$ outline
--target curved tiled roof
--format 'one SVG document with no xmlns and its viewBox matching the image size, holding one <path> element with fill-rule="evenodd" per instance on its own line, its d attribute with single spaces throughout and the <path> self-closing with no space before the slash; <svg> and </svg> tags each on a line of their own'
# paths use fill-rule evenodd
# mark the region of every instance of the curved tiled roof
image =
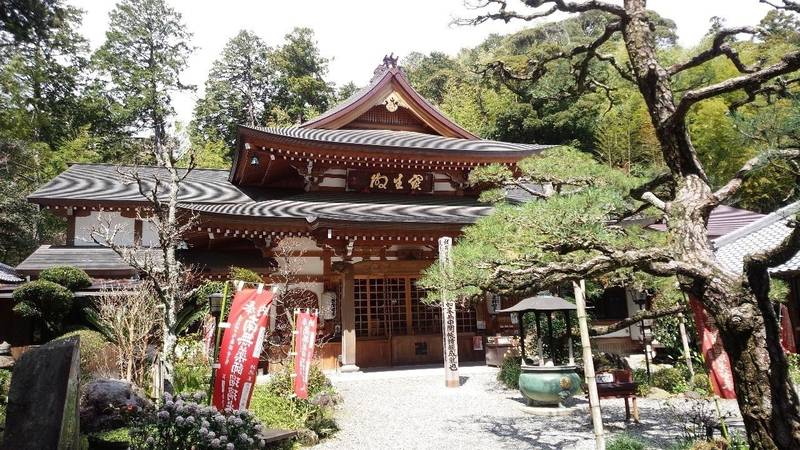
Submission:
<svg viewBox="0 0 800 450">
<path fill-rule="evenodd" d="M 185 203 L 180 206 L 197 212 L 256 218 L 303 219 L 309 222 L 320 220 L 328 220 L 362 222 L 435 223 L 469 224 L 490 213 L 492 208 L 473 200 L 454 197 L 404 196 L 377 194 L 339 193 L 318 193 L 295 194 L 284 198 L 237 204 L 205 204 Z"/>
<path fill-rule="evenodd" d="M 451 138 L 435 135 L 406 131 L 380 130 L 344 129 L 336 130 L 301 128 L 294 127 L 274 128 L 241 126 L 241 128 L 250 129 L 279 138 L 316 142 L 324 144 L 332 144 L 379 147 L 400 152 L 406 151 L 410 149 L 440 152 L 454 152 L 474 154 L 493 155 L 504 153 L 514 153 L 524 156 L 537 153 L 552 146 L 546 145 L 512 143 L 492 140 Z"/>
<path fill-rule="evenodd" d="M 181 207 L 202 213 L 263 218 L 310 220 L 338 220 L 360 222 L 436 223 L 468 224 L 489 213 L 491 208 L 472 199 L 452 196 L 368 194 L 349 192 L 337 192 L 285 193 L 237 187 L 228 181 L 224 170 L 198 170 L 192 172 L 184 182 L 179 197 Z M 145 203 L 135 183 L 127 182 L 122 178 L 115 166 L 76 164 L 28 197 L 31 201 L 42 204 L 77 205 L 81 203 Z M 136 167 L 143 178 L 163 175 L 163 169 L 151 167 Z"/>
<path fill-rule="evenodd" d="M 5 283 L 19 283 L 25 280 L 18 274 L 14 268 L 10 266 L 0 262 L 0 282 Z"/>
<path fill-rule="evenodd" d="M 800 201 L 789 205 L 763 217 L 747 226 L 714 240 L 717 260 L 728 270 L 737 274 L 742 274 L 744 258 L 749 255 L 771 249 L 777 246 L 791 233 L 792 229 L 788 226 L 790 220 L 800 212 Z M 774 274 L 784 274 L 800 272 L 800 252 L 785 263 L 769 270 Z"/>
<path fill-rule="evenodd" d="M 73 164 L 65 171 L 30 195 L 29 199 L 39 203 L 46 203 L 50 200 L 65 199 L 87 201 L 117 201 L 138 202 L 145 201 L 140 193 L 136 182 L 127 181 L 121 173 L 128 173 L 135 170 L 143 180 L 151 180 L 155 177 L 166 182 L 166 170 L 157 167 L 145 166 L 118 166 L 103 164 Z M 191 172 L 182 185 L 179 196 L 182 201 L 202 203 L 209 202 L 237 202 L 252 201 L 251 197 L 242 189 L 228 182 L 228 170 L 196 169 Z"/>
</svg>

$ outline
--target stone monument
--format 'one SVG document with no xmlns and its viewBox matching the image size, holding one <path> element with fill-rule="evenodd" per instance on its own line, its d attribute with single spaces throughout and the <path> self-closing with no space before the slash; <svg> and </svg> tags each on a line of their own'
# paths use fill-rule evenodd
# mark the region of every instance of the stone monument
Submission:
<svg viewBox="0 0 800 450">
<path fill-rule="evenodd" d="M 79 363 L 79 336 L 52 341 L 40 347 L 27 351 L 15 363 L 8 399 L 6 425 L 1 449 L 6 450 L 34 450 L 45 449 L 78 450 L 80 446 L 78 406 L 79 397 L 78 393 L 80 368 Z"/>
</svg>

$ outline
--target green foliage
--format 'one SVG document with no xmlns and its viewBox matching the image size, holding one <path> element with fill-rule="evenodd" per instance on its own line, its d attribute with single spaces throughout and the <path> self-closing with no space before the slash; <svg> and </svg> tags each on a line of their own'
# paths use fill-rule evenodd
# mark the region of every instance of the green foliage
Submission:
<svg viewBox="0 0 800 450">
<path fill-rule="evenodd" d="M 181 82 L 180 78 L 192 49 L 189 42 L 191 37 L 179 13 L 163 0 L 121 0 L 110 13 L 110 22 L 105 41 L 94 56 L 95 65 L 110 81 L 109 91 L 114 101 L 112 111 L 116 119 L 134 129 L 151 131 L 160 142 L 166 138 L 167 119 L 174 113 L 170 98 L 174 93 L 194 89 Z"/>
<path fill-rule="evenodd" d="M 789 365 L 789 374 L 794 385 L 800 385 L 800 354 L 795 353 L 787 354 L 787 358 Z"/>
<path fill-rule="evenodd" d="M 70 311 L 73 303 L 73 294 L 63 286 L 46 280 L 37 280 L 26 283 L 14 290 L 12 295 L 15 303 L 14 312 L 21 316 L 34 320 L 42 326 L 45 338 L 56 334 L 62 329 L 64 319 Z"/>
<path fill-rule="evenodd" d="M 652 373 L 651 382 L 653 387 L 657 387 L 666 391 L 674 394 L 686 392 L 689 388 L 689 385 L 683 372 L 678 368 L 671 368 L 667 367 L 659 369 Z"/>
<path fill-rule="evenodd" d="M 608 222 L 615 216 L 638 206 L 627 195 L 630 188 L 640 182 L 637 178 L 595 162 L 590 156 L 565 146 L 521 162 L 520 166 L 526 178 L 540 182 L 551 182 L 562 194 L 551 196 L 545 201 L 529 201 L 522 204 L 499 204 L 491 216 L 480 219 L 475 225 L 466 228 L 453 250 L 454 271 L 452 277 L 443 277 L 436 263 L 426 270 L 421 285 L 435 292 L 444 287 L 464 297 L 473 297 L 489 286 L 503 291 L 523 288 L 528 292 L 551 288 L 552 282 L 539 278 L 535 272 L 500 280 L 492 277 L 496 267 L 514 269 L 522 267 L 540 266 L 556 261 L 579 264 L 599 255 L 595 250 L 582 250 L 600 246 L 622 250 L 651 249 L 660 247 L 664 240 L 664 235 L 634 226 L 625 228 L 609 227 Z M 490 173 L 495 180 L 504 176 L 501 170 Z M 482 170 L 473 181 L 480 182 L 477 177 L 488 172 Z"/>
<path fill-rule="evenodd" d="M 101 443 L 114 445 L 115 444 L 128 444 L 131 442 L 128 428 L 122 428 L 104 431 L 91 434 L 91 440 Z"/>
<path fill-rule="evenodd" d="M 42 270 L 39 275 L 39 279 L 50 281 L 58 284 L 74 292 L 91 286 L 91 278 L 81 269 L 70 266 L 54 266 Z"/>
<path fill-rule="evenodd" d="M 284 115 L 284 120 L 288 119 L 288 123 L 276 123 L 280 125 L 289 125 L 305 121 L 326 110 L 330 107 L 335 95 L 332 83 L 325 81 L 328 70 L 328 64 L 329 60 L 321 55 L 316 42 L 313 30 L 309 28 L 297 27 L 284 37 L 285 43 L 275 50 L 273 61 L 278 70 L 275 94 L 275 104 L 273 111 L 275 123 Z"/>
<path fill-rule="evenodd" d="M 513 389 L 519 389 L 519 377 L 521 373 L 521 357 L 507 356 L 503 361 L 497 376 L 498 381 L 499 381 L 508 388 Z"/>
<path fill-rule="evenodd" d="M 95 376 L 118 376 L 116 356 L 116 350 L 113 345 L 106 340 L 105 336 L 96 331 L 87 329 L 80 329 L 60 335 L 57 339 L 65 339 L 74 336 L 79 336 L 80 361 L 81 375 L 82 379 L 89 379 Z"/>
<path fill-rule="evenodd" d="M 289 365 L 287 365 L 278 372 L 272 374 L 269 382 L 266 386 L 267 390 L 274 395 L 286 397 L 292 396 L 294 391 L 294 382 L 292 376 L 295 370 Z M 309 370 L 308 381 L 308 389 L 309 399 L 320 393 L 333 393 L 334 389 L 330 381 L 317 364 L 313 364 Z"/>
<path fill-rule="evenodd" d="M 264 283 L 263 277 L 257 273 L 249 269 L 238 267 L 232 266 L 230 269 L 230 280 L 242 281 L 252 283 Z"/>
<path fill-rule="evenodd" d="M 333 418 L 333 402 L 320 401 L 321 397 L 335 398 L 336 394 L 330 382 L 316 365 L 312 365 L 309 375 L 309 400 L 296 398 L 294 394 L 292 379 L 290 375 L 293 371 L 289 366 L 274 374 L 266 385 L 256 385 L 250 405 L 250 409 L 266 427 L 299 430 L 309 430 L 319 437 L 325 437 L 335 432 L 338 428 Z"/>
<path fill-rule="evenodd" d="M 632 371 L 632 378 L 635 383 L 637 383 L 637 394 L 640 396 L 646 396 L 650 391 L 651 385 L 648 379 L 647 373 L 646 369 L 641 368 L 637 368 Z"/>
<path fill-rule="evenodd" d="M 181 394 L 187 394 L 197 392 L 206 392 L 210 386 L 211 376 L 211 368 L 209 362 L 203 352 L 203 343 L 199 336 L 195 335 L 180 337 L 176 347 L 176 354 L 174 364 L 174 380 L 173 380 L 175 392 Z"/>
<path fill-rule="evenodd" d="M 606 445 L 606 450 L 644 450 L 649 447 L 647 443 L 633 436 L 625 434 L 621 434 L 613 437 Z"/>
<path fill-rule="evenodd" d="M 238 124 L 253 126 L 265 124 L 270 121 L 276 87 L 276 68 L 272 61 L 274 57 L 273 50 L 259 37 L 254 33 L 246 30 L 242 30 L 227 42 L 219 58 L 212 64 L 205 86 L 205 96 L 199 100 L 195 106 L 193 128 L 202 141 L 207 143 L 204 149 L 208 154 L 208 143 L 215 142 L 222 144 L 224 150 L 223 157 L 229 162 L 236 145 Z"/>
<path fill-rule="evenodd" d="M 692 389 L 700 393 L 706 394 L 710 394 L 712 392 L 712 388 L 709 376 L 704 373 L 698 373 L 693 376 L 691 380 L 691 385 Z"/>
<path fill-rule="evenodd" d="M 199 450 L 224 448 L 231 443 L 233 448 L 246 450 L 264 448 L 265 443 L 258 438 L 263 427 L 250 411 L 245 410 L 233 411 L 228 410 L 219 412 L 214 407 L 203 405 L 203 394 L 172 396 L 166 393 L 164 401 L 156 411 L 146 411 L 130 429 L 131 448 L 137 450 L 155 450 L 160 449 L 183 450 Z"/>
</svg>

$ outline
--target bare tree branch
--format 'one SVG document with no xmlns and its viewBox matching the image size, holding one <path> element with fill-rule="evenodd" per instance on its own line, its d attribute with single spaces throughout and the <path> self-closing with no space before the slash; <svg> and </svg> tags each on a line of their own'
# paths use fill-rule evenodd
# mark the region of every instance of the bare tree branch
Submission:
<svg viewBox="0 0 800 450">
<path fill-rule="evenodd" d="M 723 202 L 733 196 L 739 191 L 745 180 L 751 176 L 753 172 L 770 164 L 778 160 L 800 160 L 800 149 L 796 148 L 789 148 L 785 149 L 775 149 L 766 151 L 761 153 L 747 161 L 726 184 L 713 193 L 713 197 L 718 204 Z"/>
<path fill-rule="evenodd" d="M 643 320 L 659 318 L 676 314 L 687 311 L 689 308 L 688 304 L 679 304 L 666 308 L 662 309 L 642 310 L 637 312 L 630 317 L 612 324 L 603 326 L 595 326 L 590 328 L 590 335 L 595 336 L 603 335 L 624 329 Z"/>
<path fill-rule="evenodd" d="M 685 116 L 691 106 L 701 101 L 723 94 L 745 88 L 756 87 L 774 78 L 800 69 L 800 52 L 796 51 L 783 56 L 779 62 L 757 71 L 751 73 L 728 79 L 724 81 L 701 88 L 686 92 L 678 104 L 675 112 L 673 116 L 675 120 L 682 120 Z"/>
<path fill-rule="evenodd" d="M 777 9 L 786 10 L 800 13 L 800 2 L 793 0 L 778 0 L 782 3 L 774 3 L 769 0 L 759 0 L 760 2 L 771 6 Z"/>
<path fill-rule="evenodd" d="M 760 67 L 747 67 L 741 60 L 736 50 L 732 48 L 726 40 L 738 34 L 755 34 L 759 31 L 752 27 L 740 27 L 720 30 L 712 39 L 712 47 L 696 55 L 687 61 L 670 66 L 667 71 L 670 76 L 700 65 L 724 54 L 731 61 L 740 73 L 752 73 L 758 70 Z"/>
</svg>

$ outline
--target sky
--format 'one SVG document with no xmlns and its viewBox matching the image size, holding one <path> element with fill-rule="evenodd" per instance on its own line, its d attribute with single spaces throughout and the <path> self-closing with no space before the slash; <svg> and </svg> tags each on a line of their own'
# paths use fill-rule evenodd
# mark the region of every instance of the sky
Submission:
<svg viewBox="0 0 800 450">
<path fill-rule="evenodd" d="M 361 86 L 366 84 L 384 55 L 391 52 L 402 57 L 413 51 L 424 52 L 441 51 L 454 55 L 462 48 L 475 46 L 492 33 L 511 33 L 531 25 L 521 22 L 488 22 L 475 27 L 450 25 L 453 19 L 473 16 L 475 12 L 467 8 L 463 0 L 233 0 L 168 0 L 171 5 L 182 14 L 186 26 L 193 35 L 192 44 L 197 48 L 190 58 L 182 82 L 197 85 L 196 92 L 177 95 L 174 100 L 178 120 L 185 123 L 190 120 L 195 101 L 202 96 L 202 88 L 209 69 L 227 41 L 244 28 L 253 31 L 274 47 L 283 41 L 283 36 L 299 25 L 314 29 L 322 55 L 330 59 L 328 78 L 339 85 L 352 81 Z M 676 22 L 681 45 L 694 46 L 707 31 L 711 16 L 724 17 L 728 26 L 753 25 L 769 10 L 756 0 L 650 0 L 648 7 Z M 108 24 L 108 15 L 116 2 L 110 0 L 66 0 L 85 11 L 81 32 L 95 49 L 103 43 Z"/>
</svg>

